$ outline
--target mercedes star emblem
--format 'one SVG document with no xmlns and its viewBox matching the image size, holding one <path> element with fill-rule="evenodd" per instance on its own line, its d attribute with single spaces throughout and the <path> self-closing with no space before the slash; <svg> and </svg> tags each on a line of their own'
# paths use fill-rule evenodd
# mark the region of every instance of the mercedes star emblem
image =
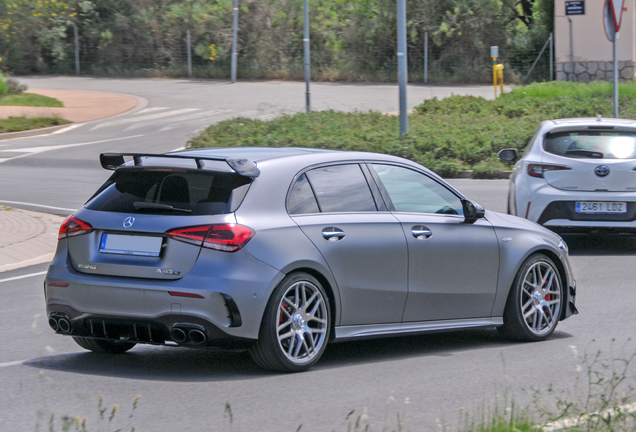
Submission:
<svg viewBox="0 0 636 432">
<path fill-rule="evenodd" d="M 125 228 L 129 228 L 134 224 L 135 220 L 135 218 L 130 216 L 123 221 L 123 227 Z"/>
</svg>

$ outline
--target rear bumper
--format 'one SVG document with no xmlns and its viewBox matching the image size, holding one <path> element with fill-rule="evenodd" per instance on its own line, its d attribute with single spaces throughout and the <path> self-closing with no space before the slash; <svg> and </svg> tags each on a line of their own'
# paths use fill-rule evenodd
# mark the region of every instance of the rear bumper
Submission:
<svg viewBox="0 0 636 432">
<path fill-rule="evenodd" d="M 52 328 L 59 334 L 70 336 L 86 337 L 118 341 L 171 346 L 238 348 L 248 348 L 255 340 L 228 335 L 223 328 L 213 324 L 210 320 L 200 316 L 170 313 L 152 317 L 138 318 L 134 317 L 110 316 L 83 313 L 65 305 L 51 303 L 47 305 L 47 314 Z M 68 329 L 58 324 L 60 319 L 67 319 L 70 325 Z M 184 333 L 173 333 L 175 328 L 180 330 Z M 195 334 L 190 334 L 192 330 L 202 332 Z M 205 337 L 197 336 L 201 334 Z"/>
<path fill-rule="evenodd" d="M 628 231 L 636 229 L 636 194 L 632 192 L 582 192 L 568 191 L 557 189 L 547 184 L 543 184 L 530 194 L 525 202 L 518 202 L 517 205 L 522 216 L 527 215 L 528 219 L 559 232 L 567 232 L 569 227 L 571 232 L 585 232 L 590 230 L 586 228 L 611 228 L 617 231 Z M 627 203 L 627 212 L 622 214 L 588 214 L 576 213 L 574 204 L 578 201 L 599 201 L 610 202 L 614 201 Z"/>
<path fill-rule="evenodd" d="M 141 328 L 150 326 L 150 333 L 156 332 L 156 337 L 138 337 L 137 343 L 162 343 L 174 341 L 165 335 L 178 323 L 204 328 L 209 345 L 220 345 L 231 339 L 240 340 L 257 340 L 264 310 L 272 291 L 284 276 L 281 272 L 255 259 L 245 251 L 238 251 L 231 260 L 225 260 L 222 269 L 213 269 L 205 254 L 222 252 L 204 250 L 194 266 L 183 278 L 176 280 L 156 280 L 127 278 L 80 273 L 74 270 L 66 258 L 66 249 L 61 247 L 50 266 L 45 281 L 45 294 L 48 319 L 53 315 L 66 315 L 72 325 L 72 331 L 59 333 L 78 336 L 117 339 L 121 337 L 128 338 Z M 106 325 L 106 334 L 95 329 Z M 91 320 L 94 328 L 90 332 Z M 107 333 L 110 325 L 112 334 Z"/>
</svg>

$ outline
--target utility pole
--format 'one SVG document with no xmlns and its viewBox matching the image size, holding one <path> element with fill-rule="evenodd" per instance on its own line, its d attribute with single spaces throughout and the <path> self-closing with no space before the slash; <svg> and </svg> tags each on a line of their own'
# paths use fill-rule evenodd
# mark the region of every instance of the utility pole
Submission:
<svg viewBox="0 0 636 432">
<path fill-rule="evenodd" d="M 306 111 L 307 113 L 311 112 L 310 91 L 310 81 L 311 77 L 310 66 L 310 34 L 309 23 L 308 0 L 304 0 L 304 35 L 303 39 L 304 51 L 304 66 L 306 89 Z"/>
<path fill-rule="evenodd" d="M 405 0 L 397 0 L 397 49 L 399 96 L 399 134 L 401 138 L 408 131 L 407 100 L 407 83 L 408 79 L 407 64 L 406 24 L 406 7 Z"/>
<path fill-rule="evenodd" d="M 233 15 L 233 38 L 232 43 L 231 66 L 231 83 L 235 83 L 237 76 L 237 47 L 238 25 L 238 19 L 239 5 L 238 0 L 234 0 Z"/>
</svg>

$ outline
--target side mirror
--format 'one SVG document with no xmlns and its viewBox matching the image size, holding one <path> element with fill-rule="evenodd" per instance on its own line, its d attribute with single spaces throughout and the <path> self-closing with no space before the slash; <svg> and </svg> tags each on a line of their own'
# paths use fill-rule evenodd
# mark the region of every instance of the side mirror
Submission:
<svg viewBox="0 0 636 432">
<path fill-rule="evenodd" d="M 517 149 L 515 148 L 506 148 L 508 149 L 503 149 L 498 152 L 497 155 L 499 159 L 503 162 L 512 163 L 512 164 L 516 163 L 517 160 L 519 160 L 519 153 Z"/>
<path fill-rule="evenodd" d="M 470 224 L 474 223 L 478 219 L 485 217 L 485 210 L 483 206 L 474 201 L 468 200 L 463 200 L 462 203 L 465 220 L 465 223 L 470 223 Z"/>
</svg>

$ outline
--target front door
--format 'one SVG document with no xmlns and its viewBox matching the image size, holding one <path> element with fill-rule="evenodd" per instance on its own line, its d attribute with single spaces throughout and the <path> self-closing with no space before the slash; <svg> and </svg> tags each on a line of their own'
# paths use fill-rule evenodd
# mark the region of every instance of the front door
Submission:
<svg viewBox="0 0 636 432">
<path fill-rule="evenodd" d="M 455 193 L 439 182 L 423 173 L 404 167 L 393 165 L 373 164 L 372 167 L 377 174 L 394 215 L 400 222 L 408 245 L 409 261 L 408 296 L 403 317 L 404 322 L 490 317 L 498 280 L 499 252 L 497 239 L 492 225 L 485 219 L 480 219 L 472 224 L 465 223 L 461 200 Z"/>
</svg>

